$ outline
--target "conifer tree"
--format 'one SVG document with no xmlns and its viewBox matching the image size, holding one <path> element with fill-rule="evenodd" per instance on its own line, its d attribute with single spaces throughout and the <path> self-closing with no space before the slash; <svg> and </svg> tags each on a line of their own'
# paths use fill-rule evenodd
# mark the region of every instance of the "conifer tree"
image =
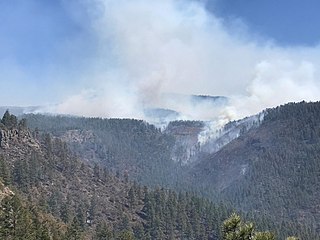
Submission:
<svg viewBox="0 0 320 240">
<path fill-rule="evenodd" d="M 68 223 L 72 220 L 71 215 L 71 211 L 70 206 L 68 202 L 67 200 L 67 202 L 63 202 L 61 205 L 60 212 L 60 218 L 61 218 L 63 222 Z M 80 221 L 77 218 L 78 222 Z M 80 227 L 80 222 L 79 225 Z"/>
<path fill-rule="evenodd" d="M 275 240 L 275 237 L 273 233 L 269 232 L 257 232 L 254 237 L 253 240 Z"/>
<path fill-rule="evenodd" d="M 2 118 L 1 123 L 7 127 L 10 127 L 11 123 L 11 116 L 8 109 L 7 109 L 4 114 Z"/>
<path fill-rule="evenodd" d="M 78 221 L 76 217 L 74 217 L 71 224 L 68 228 L 64 238 L 64 240 L 79 240 L 83 239 L 82 236 L 82 232 Z"/>
<path fill-rule="evenodd" d="M 132 232 L 130 231 L 123 231 L 123 233 L 122 231 L 116 239 L 119 240 L 134 240 L 134 236 Z"/>
<path fill-rule="evenodd" d="M 136 200 L 135 201 L 136 196 L 135 198 L 135 193 L 133 188 L 132 186 L 129 190 L 128 195 L 128 199 L 130 208 L 133 208 L 135 206 L 135 202 Z"/>
<path fill-rule="evenodd" d="M 103 223 L 99 222 L 97 225 L 95 231 L 94 239 L 99 240 L 108 240 L 112 239 L 113 235 L 111 231 L 108 227 L 105 221 L 101 222 Z"/>
<path fill-rule="evenodd" d="M 11 176 L 10 171 L 4 158 L 1 154 L 0 156 L 0 178 L 2 181 L 4 185 L 9 185 L 11 182 Z"/>
<path fill-rule="evenodd" d="M 275 240 L 275 237 L 273 233 L 269 232 L 255 232 L 254 228 L 253 223 L 249 222 L 247 223 L 242 221 L 239 215 L 233 213 L 228 219 L 223 222 L 222 231 L 222 236 L 224 240 Z"/>
</svg>

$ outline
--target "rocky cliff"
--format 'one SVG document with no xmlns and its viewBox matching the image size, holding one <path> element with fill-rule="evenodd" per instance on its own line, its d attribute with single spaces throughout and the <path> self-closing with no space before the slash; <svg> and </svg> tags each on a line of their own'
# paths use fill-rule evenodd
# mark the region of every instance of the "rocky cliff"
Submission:
<svg viewBox="0 0 320 240">
<path fill-rule="evenodd" d="M 24 155 L 30 153 L 35 150 L 39 150 L 40 148 L 39 142 L 34 138 L 33 137 L 31 133 L 28 129 L 21 129 L 15 128 L 9 129 L 5 128 L 1 128 L 0 131 L 0 148 L 3 155 L 5 155 L 9 156 L 13 158 L 19 158 Z"/>
</svg>

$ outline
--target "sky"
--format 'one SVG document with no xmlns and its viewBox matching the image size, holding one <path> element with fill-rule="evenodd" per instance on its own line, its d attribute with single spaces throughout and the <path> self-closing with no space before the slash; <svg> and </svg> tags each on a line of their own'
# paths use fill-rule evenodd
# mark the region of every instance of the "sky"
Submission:
<svg viewBox="0 0 320 240">
<path fill-rule="evenodd" d="M 87 116 L 143 118 L 143 109 L 151 107 L 169 108 L 182 112 L 190 119 L 210 119 L 222 115 L 229 120 L 257 113 L 267 107 L 271 107 L 291 101 L 314 101 L 320 98 L 319 68 L 320 58 L 319 46 L 320 34 L 320 15 L 316 13 L 320 6 L 320 2 L 315 0 L 302 1 L 298 0 L 210 0 L 72 0 L 14 0 L 8 1 L 0 0 L 0 104 L 4 106 L 43 106 L 46 111 Z M 214 95 L 230 97 L 230 105 L 216 113 L 209 111 L 206 106 L 196 109 L 187 102 L 173 102 L 165 97 L 167 93 Z"/>
<path fill-rule="evenodd" d="M 215 1 L 207 1 L 207 8 L 220 17 L 227 19 L 233 19 L 238 18 L 246 24 L 249 30 L 266 38 L 270 38 L 277 44 L 284 46 L 296 46 L 300 45 L 305 46 L 314 46 L 319 43 L 320 35 L 320 30 L 318 26 L 320 19 L 318 12 L 320 5 L 319 1 L 315 0 L 309 0 L 305 1 L 297 0 L 260 0 L 256 1 L 252 0 L 219 0 Z"/>
</svg>

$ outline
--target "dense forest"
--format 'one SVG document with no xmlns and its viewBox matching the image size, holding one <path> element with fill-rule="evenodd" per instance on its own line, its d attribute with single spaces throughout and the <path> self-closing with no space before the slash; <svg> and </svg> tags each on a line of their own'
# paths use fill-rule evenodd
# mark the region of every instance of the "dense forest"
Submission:
<svg viewBox="0 0 320 240">
<path fill-rule="evenodd" d="M 229 143 L 217 152 L 212 154 L 204 152 L 195 143 L 197 135 L 205 125 L 198 121 L 182 121 L 170 123 L 165 131 L 161 131 L 153 126 L 141 120 L 121 119 L 80 118 L 63 116 L 26 115 L 27 122 L 32 129 L 39 132 L 50 132 L 53 136 L 58 137 L 68 144 L 72 152 L 85 161 L 98 163 L 106 167 L 113 173 L 128 174 L 129 178 L 141 184 L 151 187 L 158 186 L 167 187 L 180 191 L 194 192 L 215 201 L 222 201 L 242 211 L 262 213 L 280 224 L 284 221 L 297 223 L 303 230 L 305 225 L 309 226 L 312 232 L 319 232 L 319 184 L 320 180 L 318 155 L 319 151 L 320 126 L 318 122 L 320 110 L 320 103 L 310 103 L 302 102 L 282 106 L 264 111 L 264 120 L 253 128 L 241 132 L 240 136 Z M 189 154 L 194 159 L 191 165 L 181 165 L 179 161 L 174 161 L 178 156 L 183 157 Z M 237 122 L 226 125 L 230 130 Z"/>
<path fill-rule="evenodd" d="M 124 119 L 79 118 L 63 116 L 55 116 L 35 115 L 31 114 L 25 116 L 30 127 L 39 133 L 47 132 L 66 141 L 72 152 L 86 161 L 99 163 L 106 167 L 113 172 L 129 173 L 131 179 L 135 180 L 142 184 L 167 186 L 172 185 L 177 182 L 177 178 L 180 174 L 180 169 L 179 165 L 171 161 L 171 154 L 174 144 L 174 138 L 167 134 L 162 134 L 160 130 L 142 120 Z"/>
<path fill-rule="evenodd" d="M 193 177 L 193 184 L 197 184 L 204 190 L 211 189 L 214 193 L 207 191 L 207 195 L 217 195 L 217 190 L 220 199 L 231 202 L 237 208 L 246 211 L 254 210 L 259 213 L 269 215 L 279 222 L 288 221 L 306 225 L 319 234 L 320 226 L 320 212 L 319 208 L 320 190 L 320 155 L 320 124 L 319 120 L 320 114 L 320 103 L 308 103 L 302 102 L 289 104 L 272 109 L 266 110 L 264 120 L 260 126 L 251 130 L 233 141 L 217 153 L 205 157 L 189 172 Z"/>
<path fill-rule="evenodd" d="M 252 223 L 243 223 L 239 216 L 234 214 L 228 219 L 231 214 L 232 210 L 221 203 L 217 204 L 188 192 L 178 192 L 160 187 L 148 188 L 130 180 L 127 172 L 114 174 L 98 163 L 90 164 L 77 158 L 60 138 L 54 137 L 47 133 L 31 132 L 27 127 L 25 118 L 19 121 L 7 111 L 1 121 L 0 154 L 0 193 L 1 199 L 0 222 L 0 233 L 1 239 L 252 239 L 274 239 L 274 232 L 259 232 L 255 230 Z M 245 230 L 242 226 L 251 226 Z M 264 224 L 267 228 L 272 225 Z"/>
<path fill-rule="evenodd" d="M 44 165 L 41 169 L 53 169 L 53 176 L 63 176 L 63 183 L 53 185 L 61 187 L 52 191 L 59 196 L 57 202 L 65 202 L 67 198 L 72 199 L 71 195 L 66 193 L 69 189 L 65 190 L 65 186 L 81 186 L 74 179 L 89 179 L 98 168 L 101 175 L 108 175 L 112 179 L 128 186 L 116 188 L 128 192 L 119 198 L 127 200 L 122 203 L 129 207 L 128 194 L 132 185 L 137 186 L 141 189 L 147 188 L 150 194 L 157 189 L 165 192 L 165 199 L 169 199 L 170 192 L 190 196 L 206 201 L 223 202 L 224 213 L 215 222 L 215 232 L 210 235 L 220 240 L 222 220 L 230 215 L 232 208 L 236 208 L 246 220 L 255 222 L 259 230 L 270 229 L 281 239 L 293 234 L 303 239 L 319 239 L 319 163 L 318 159 L 319 126 L 317 121 L 320 110 L 320 103 L 302 103 L 290 104 L 266 110 L 264 119 L 260 125 L 248 130 L 214 154 L 196 152 L 196 161 L 189 165 L 184 165 L 172 160 L 172 154 L 181 144 L 180 138 L 194 138 L 204 124 L 200 122 L 181 122 L 172 123 L 168 131 L 162 131 L 141 120 L 123 119 L 80 118 L 64 116 L 26 115 L 20 121 L 12 115 L 5 114 L 1 128 L 11 132 L 18 131 L 28 147 L 21 152 L 17 151 L 18 147 L 14 144 L 13 148 L 2 138 L 2 150 L 11 154 L 1 153 L 13 179 L 15 164 L 10 164 L 9 159 L 21 159 L 18 155 L 24 154 L 28 159 L 35 158 L 50 165 Z M 130 218 L 129 222 L 142 221 L 144 233 L 148 235 L 145 212 L 145 194 L 139 194 L 139 200 L 135 210 L 136 217 Z M 92 189 L 85 198 L 86 206 L 90 205 L 90 199 L 95 195 Z M 160 218 L 161 232 L 168 235 L 168 230 L 163 227 L 166 218 Z M 176 227 L 174 237 L 180 239 L 185 235 Z M 115 237 L 118 233 L 109 221 L 108 227 Z M 78 196 L 74 196 L 74 209 L 70 212 L 76 212 Z M 52 188 L 49 180 L 44 187 L 45 191 Z M 40 181 L 48 181 L 44 174 L 40 174 Z M 199 223 L 206 222 L 207 217 L 199 217 Z M 44 210 L 55 218 L 61 215 Z M 47 193 L 39 199 L 45 199 L 52 194 Z M 27 128 L 27 123 L 32 131 L 19 131 Z M 24 182 L 18 189 L 28 188 Z M 10 180 L 16 189 L 16 181 Z M 104 184 L 108 191 L 113 188 Z M 134 226 L 129 225 L 134 235 Z M 82 177 L 74 177 L 75 172 Z M 193 216 L 189 211 L 185 216 Z M 28 169 L 25 164 L 22 169 Z M 96 181 L 91 186 L 97 186 Z M 198 233 L 193 229 L 192 234 Z M 150 234 L 152 240 L 154 235 Z"/>
</svg>

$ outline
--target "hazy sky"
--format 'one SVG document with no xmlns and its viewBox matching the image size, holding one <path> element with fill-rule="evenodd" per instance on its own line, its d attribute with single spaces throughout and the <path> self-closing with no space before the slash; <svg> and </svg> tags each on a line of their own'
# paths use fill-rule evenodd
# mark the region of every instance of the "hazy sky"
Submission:
<svg viewBox="0 0 320 240">
<path fill-rule="evenodd" d="M 298 0 L 213 0 L 201 1 L 179 0 L 51 0 L 0 0 L 0 84 L 1 88 L 0 105 L 39 105 L 58 104 L 55 111 L 83 115 L 139 117 L 141 106 L 158 106 L 169 107 L 162 100 L 162 93 L 175 92 L 186 94 L 203 94 L 232 96 L 243 100 L 235 102 L 230 109 L 252 109 L 237 115 L 251 114 L 264 108 L 289 101 L 316 100 L 320 98 L 318 82 L 320 57 L 319 51 L 320 29 L 320 16 L 317 11 L 320 7 L 320 2 L 315 0 L 302 1 Z"/>
</svg>

